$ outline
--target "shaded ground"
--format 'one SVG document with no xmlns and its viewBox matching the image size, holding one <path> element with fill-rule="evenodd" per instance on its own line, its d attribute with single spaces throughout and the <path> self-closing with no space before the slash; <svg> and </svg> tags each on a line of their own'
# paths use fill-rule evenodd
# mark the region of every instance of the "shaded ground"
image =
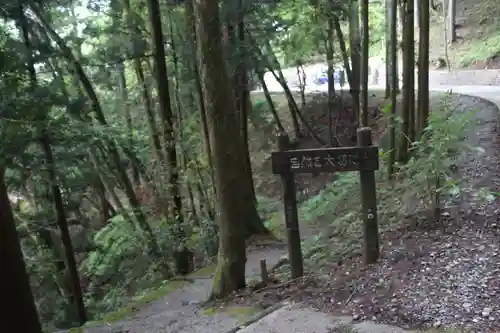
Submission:
<svg viewBox="0 0 500 333">
<path fill-rule="evenodd" d="M 500 327 L 500 230 L 499 226 L 500 202 L 498 196 L 487 205 L 477 204 L 472 189 L 487 185 L 491 191 L 498 193 L 500 189 L 500 140 L 498 128 L 498 111 L 491 104 L 463 97 L 459 104 L 481 110 L 478 115 L 479 125 L 473 129 L 468 137 L 468 143 L 484 148 L 483 154 L 467 154 L 460 162 L 456 177 L 467 180 L 467 190 L 463 195 L 463 200 L 449 203 L 449 208 L 445 210 L 439 222 L 430 221 L 426 213 L 413 214 L 399 224 L 398 228 L 383 233 L 382 240 L 383 259 L 378 263 L 366 268 L 357 255 L 329 264 L 323 275 L 316 274 L 298 282 L 270 287 L 238 298 L 237 302 L 259 303 L 264 307 L 286 298 L 297 300 L 334 314 L 351 316 L 355 320 L 370 319 L 409 328 L 442 327 L 457 327 L 472 332 L 493 332 Z M 342 244 L 342 240 L 332 237 L 324 251 L 333 252 L 336 243 Z"/>
</svg>

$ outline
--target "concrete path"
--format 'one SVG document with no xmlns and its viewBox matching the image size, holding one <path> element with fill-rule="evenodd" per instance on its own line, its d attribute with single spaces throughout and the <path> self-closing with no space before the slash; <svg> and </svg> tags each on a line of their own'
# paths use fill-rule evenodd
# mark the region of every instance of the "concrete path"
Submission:
<svg viewBox="0 0 500 333">
<path fill-rule="evenodd" d="M 288 304 L 258 321 L 238 330 L 237 333 L 349 333 L 353 332 L 362 333 L 410 333 L 414 331 L 407 331 L 397 327 L 381 324 L 377 324 L 371 321 L 357 322 L 353 322 L 352 317 L 334 317 L 310 308 L 304 307 L 300 304 Z"/>
</svg>

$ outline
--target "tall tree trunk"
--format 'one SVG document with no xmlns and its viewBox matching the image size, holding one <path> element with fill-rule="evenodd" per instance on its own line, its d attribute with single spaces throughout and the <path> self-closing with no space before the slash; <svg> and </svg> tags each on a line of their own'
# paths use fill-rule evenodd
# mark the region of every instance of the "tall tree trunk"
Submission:
<svg viewBox="0 0 500 333">
<path fill-rule="evenodd" d="M 3 309 L 2 312 L 2 322 L 1 326 L 4 332 L 9 332 L 42 333 L 42 329 L 29 280 L 18 235 L 16 229 L 15 221 L 12 212 L 4 177 L 5 171 L 4 165 L 0 165 L 0 250 L 2 267 L 7 268 L 2 273 L 1 289 Z"/>
<path fill-rule="evenodd" d="M 339 46 L 344 66 L 345 72 L 349 86 L 351 87 L 354 85 L 353 81 L 353 77 L 350 62 L 350 58 L 347 49 L 344 36 L 341 27 L 339 19 L 337 15 L 333 16 L 334 22 L 334 26 L 337 38 L 339 42 Z M 351 93 L 352 95 L 352 91 L 351 89 Z"/>
<path fill-rule="evenodd" d="M 271 59 L 268 63 L 268 68 L 273 74 L 277 82 L 282 86 L 287 99 L 289 111 L 292 119 L 292 123 L 295 137 L 296 140 L 300 139 L 303 135 L 301 131 L 298 116 L 299 109 L 282 71 L 281 66 L 273 50 L 269 41 L 266 41 L 265 47 Z M 254 47 L 258 48 L 257 43 Z"/>
<path fill-rule="evenodd" d="M 333 123 L 334 112 L 335 106 L 335 92 L 334 69 L 334 42 L 333 38 L 334 34 L 334 4 L 332 0 L 328 0 L 327 23 L 326 50 L 327 65 L 328 89 L 328 140 L 330 147 L 336 146 L 335 137 L 335 129 Z"/>
<path fill-rule="evenodd" d="M 391 58 L 391 42 L 392 38 L 391 31 L 391 0 L 385 0 L 385 67 L 386 71 L 385 80 L 385 98 L 388 99 L 391 94 L 391 71 L 392 67 Z"/>
<path fill-rule="evenodd" d="M 71 285 L 72 295 L 71 299 L 80 325 L 86 324 L 87 316 L 83 299 L 83 293 L 81 288 L 77 265 L 74 255 L 72 243 L 64 207 L 63 201 L 56 174 L 56 167 L 52 149 L 51 142 L 45 122 L 47 121 L 47 110 L 41 109 L 37 118 L 41 122 L 43 127 L 41 132 L 40 143 L 45 156 L 45 160 L 54 210 L 56 217 L 56 222 L 61 233 L 61 238 L 64 248 L 65 256 Z M 29 38 L 28 23 L 25 16 L 23 7 L 21 5 L 20 10 L 20 19 L 19 23 L 26 48 L 27 60 L 27 67 L 30 83 L 30 88 L 33 93 L 37 89 L 38 85 L 32 54 L 31 42 Z"/>
<path fill-rule="evenodd" d="M 205 103 L 203 97 L 202 85 L 199 70 L 197 64 L 197 50 L 195 26 L 193 0 L 185 0 L 186 29 L 189 43 L 188 46 L 191 56 L 191 65 L 194 76 L 194 82 L 199 104 L 199 110 L 201 117 L 201 123 L 204 136 L 205 151 L 207 155 L 208 163 L 211 173 L 211 181 L 214 181 L 212 156 L 211 149 L 210 139 L 207 120 Z"/>
<path fill-rule="evenodd" d="M 362 57 L 361 66 L 361 83 L 362 91 L 361 95 L 360 122 L 360 127 L 368 127 L 368 93 L 369 59 L 369 0 L 362 0 L 360 5 L 361 9 L 362 25 L 362 50 L 361 59 Z"/>
<path fill-rule="evenodd" d="M 350 5 L 349 28 L 349 38 L 351 58 L 352 85 L 350 85 L 350 89 L 353 100 L 353 104 L 357 123 L 360 119 L 360 90 L 361 68 L 361 42 L 360 33 L 359 10 L 359 0 L 353 0 Z"/>
<path fill-rule="evenodd" d="M 240 122 L 226 67 L 226 58 L 223 53 L 221 34 L 221 24 L 217 0 L 195 1 L 196 28 L 198 41 L 200 64 L 200 71 L 204 88 L 204 96 L 206 102 L 214 165 L 215 182 L 218 211 L 217 217 L 220 233 L 218 257 L 212 292 L 212 296 L 226 296 L 234 291 L 245 287 L 245 265 L 246 261 L 244 221 L 241 220 L 248 204 L 244 196 L 239 195 L 241 186 L 240 180 L 245 168 L 245 158 L 242 145 L 243 141 L 239 124 Z"/>
<path fill-rule="evenodd" d="M 157 89 L 161 118 L 162 118 L 164 146 L 166 158 L 170 169 L 168 173 L 168 185 L 170 197 L 173 202 L 171 217 L 175 219 L 176 223 L 176 238 L 181 244 L 178 250 L 174 253 L 176 268 L 178 273 L 184 275 L 190 273 L 192 264 L 193 255 L 185 243 L 187 235 L 184 229 L 182 202 L 179 180 L 179 174 L 175 141 L 173 115 L 171 106 L 169 86 L 167 69 L 165 59 L 165 50 L 160 8 L 157 0 L 148 0 L 147 2 L 154 52 L 154 59 Z"/>
<path fill-rule="evenodd" d="M 264 79 L 264 76 L 262 72 L 257 72 L 257 75 L 260 83 L 263 89 L 264 95 L 268 104 L 274 120 L 278 129 L 281 133 L 285 133 L 285 130 L 282 124 L 271 96 L 266 83 Z"/>
<path fill-rule="evenodd" d="M 420 0 L 420 13 L 419 18 L 420 22 L 419 41 L 418 74 L 418 117 L 419 121 L 417 125 L 418 130 L 416 135 L 420 136 L 428 124 L 429 112 L 429 46 L 430 38 L 429 40 L 430 21 L 429 0 Z"/>
<path fill-rule="evenodd" d="M 416 135 L 415 134 L 416 123 L 415 118 L 416 111 L 415 108 L 415 51 L 414 28 L 414 0 L 407 0 L 407 16 L 408 42 L 405 46 L 408 50 L 408 79 L 408 84 L 407 89 L 408 93 L 409 119 L 409 132 L 408 134 L 409 144 L 412 144 L 415 140 Z"/>
<path fill-rule="evenodd" d="M 409 142 L 411 114 L 411 89 L 412 91 L 411 82 L 411 76 L 410 72 L 414 71 L 414 67 L 411 63 L 412 57 L 411 53 L 412 49 L 411 45 L 413 41 L 409 39 L 412 37 L 413 25 L 412 21 L 410 25 L 409 15 L 408 0 L 404 2 L 403 31 L 403 39 L 402 43 L 403 49 L 403 87 L 402 116 L 401 133 L 399 141 L 398 154 L 398 161 L 405 164 L 409 158 L 408 154 L 409 148 Z"/>
<path fill-rule="evenodd" d="M 396 159 L 396 130 L 397 100 L 399 75 L 397 69 L 398 42 L 397 35 L 397 19 L 398 5 L 397 0 L 388 0 L 389 4 L 390 18 L 390 37 L 391 35 L 390 44 L 390 61 L 391 67 L 389 73 L 391 81 L 391 89 L 390 93 L 391 101 L 391 106 L 389 124 L 389 150 L 388 173 L 388 177 L 390 180 L 394 172 L 394 167 Z"/>
<path fill-rule="evenodd" d="M 456 40 L 456 0 L 448 0 L 448 4 L 447 21 L 446 20 L 448 35 L 448 43 L 454 43 Z M 447 0 L 443 0 L 443 9 L 444 7 L 444 2 Z"/>
</svg>

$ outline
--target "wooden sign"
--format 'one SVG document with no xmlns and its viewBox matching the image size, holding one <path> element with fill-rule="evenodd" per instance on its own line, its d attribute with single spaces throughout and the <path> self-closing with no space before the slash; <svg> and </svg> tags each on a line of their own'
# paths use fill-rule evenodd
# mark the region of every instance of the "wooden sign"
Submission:
<svg viewBox="0 0 500 333">
<path fill-rule="evenodd" d="M 378 169 L 379 163 L 378 148 L 373 146 L 368 147 L 329 148 L 294 150 L 289 150 L 272 153 L 272 170 L 274 174 L 282 174 L 290 171 L 294 173 L 342 172 L 353 171 L 374 171 Z"/>
<path fill-rule="evenodd" d="M 296 173 L 344 172 L 349 171 L 359 171 L 360 179 L 362 215 L 364 226 L 365 258 L 366 263 L 373 263 L 378 259 L 380 251 L 378 229 L 375 172 L 379 167 L 378 147 L 372 145 L 371 128 L 361 128 L 357 130 L 358 142 L 358 147 L 290 150 L 290 141 L 287 135 L 283 133 L 278 136 L 278 151 L 272 153 L 272 172 L 281 176 L 283 192 L 283 198 L 285 213 L 285 221 L 287 232 L 289 255 L 292 279 L 302 276 L 304 272 L 298 216 L 298 211 L 294 175 Z"/>
</svg>

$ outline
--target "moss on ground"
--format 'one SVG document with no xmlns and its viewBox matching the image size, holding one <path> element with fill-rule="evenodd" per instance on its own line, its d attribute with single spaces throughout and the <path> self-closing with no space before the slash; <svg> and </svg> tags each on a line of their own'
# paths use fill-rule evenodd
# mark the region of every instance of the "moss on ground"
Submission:
<svg viewBox="0 0 500 333">
<path fill-rule="evenodd" d="M 279 239 L 283 239 L 285 235 L 285 228 L 284 223 L 282 217 L 282 211 L 278 211 L 273 214 L 264 223 L 265 227 L 269 230 Z"/>
<path fill-rule="evenodd" d="M 216 267 L 216 263 L 213 263 L 194 272 L 189 275 L 190 278 L 197 278 L 206 277 L 210 277 L 215 273 Z"/>
<path fill-rule="evenodd" d="M 181 288 L 186 285 L 187 281 L 179 281 L 175 280 L 166 283 L 166 284 L 159 288 L 149 292 L 141 296 L 133 298 L 129 305 L 118 310 L 107 314 L 101 319 L 97 321 L 93 321 L 86 324 L 86 326 L 92 326 L 104 323 L 110 322 L 114 322 L 125 318 L 141 310 L 144 305 L 156 300 L 167 295 L 176 290 Z M 76 331 L 72 333 L 77 333 L 80 331 Z"/>
</svg>

